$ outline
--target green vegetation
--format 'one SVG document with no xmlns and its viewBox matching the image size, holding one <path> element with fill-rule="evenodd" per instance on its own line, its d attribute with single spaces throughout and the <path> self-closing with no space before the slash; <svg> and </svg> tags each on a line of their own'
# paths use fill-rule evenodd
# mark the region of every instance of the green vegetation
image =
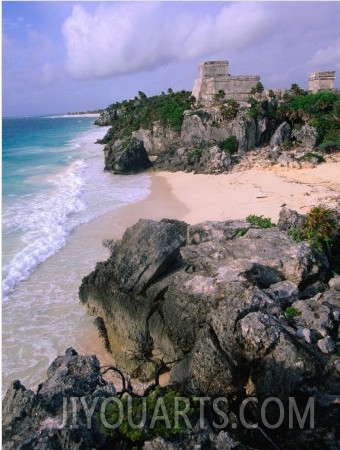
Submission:
<svg viewBox="0 0 340 450">
<path fill-rule="evenodd" d="M 332 140 L 326 140 L 321 143 L 317 148 L 320 152 L 329 153 L 340 151 L 340 137 L 339 135 L 338 139 Z"/>
<path fill-rule="evenodd" d="M 247 101 L 250 106 L 247 111 L 247 114 L 252 117 L 257 117 L 255 116 L 261 115 L 267 117 L 271 119 L 277 119 L 277 102 L 275 98 L 273 98 L 269 101 L 266 99 L 261 101 L 254 97 L 250 97 Z"/>
<path fill-rule="evenodd" d="M 290 306 L 285 309 L 285 315 L 288 320 L 292 320 L 293 319 L 297 316 L 301 314 L 301 313 L 297 308 Z"/>
<path fill-rule="evenodd" d="M 290 91 L 286 92 L 281 101 L 277 98 L 274 91 L 270 90 L 266 96 L 263 95 L 264 89 L 260 82 L 252 88 L 248 101 L 249 105 L 246 112 L 250 116 L 255 118 L 260 117 L 270 119 L 273 126 L 277 126 L 283 121 L 287 121 L 292 127 L 292 138 L 281 147 L 288 149 L 298 142 L 298 132 L 302 126 L 308 124 L 314 131 L 316 139 L 316 150 L 322 153 L 332 153 L 340 150 L 340 94 L 332 91 L 309 93 L 300 88 L 296 83 L 292 84 Z M 182 126 L 184 111 L 190 111 L 189 114 L 197 115 L 205 122 L 212 121 L 213 117 L 209 111 L 194 108 L 195 101 L 190 92 L 182 90 L 178 92 L 168 89 L 168 93 L 150 97 L 140 91 L 135 98 L 111 104 L 106 110 L 112 121 L 112 125 L 107 134 L 100 142 L 106 144 L 112 140 L 123 139 L 140 129 L 152 130 L 155 122 L 179 132 Z M 225 121 L 232 121 L 240 111 L 241 106 L 236 100 L 226 99 L 226 93 L 221 89 L 214 97 L 214 104 L 219 107 L 221 117 Z M 223 149 L 231 153 L 236 149 L 236 140 L 221 144 Z M 216 127 L 220 127 L 219 120 L 211 124 Z M 317 158 L 321 162 L 321 155 Z M 306 155 L 307 159 L 312 157 Z"/>
<path fill-rule="evenodd" d="M 202 119 L 202 120 L 207 121 L 211 119 L 211 113 L 210 115 L 207 111 L 201 110 L 196 110 L 192 111 L 191 115 L 196 115 Z"/>
<path fill-rule="evenodd" d="M 340 230 L 340 227 L 336 217 L 336 211 L 330 208 L 320 205 L 314 207 L 310 210 L 300 228 L 291 231 L 290 234 L 294 240 L 299 241 L 306 240 L 316 249 L 321 252 L 325 252 L 332 259 L 332 247 L 336 247 L 335 243 L 331 241 L 336 240 Z"/>
<path fill-rule="evenodd" d="M 200 160 L 201 156 L 202 158 L 203 151 L 203 147 L 195 147 L 197 148 L 192 148 L 187 151 L 187 154 L 190 160 L 196 159 Z"/>
<path fill-rule="evenodd" d="M 316 128 L 318 135 L 318 140 L 320 144 L 324 141 L 331 141 L 340 142 L 340 94 L 328 91 L 308 94 L 307 92 L 296 89 L 294 93 L 298 92 L 298 94 L 286 96 L 286 101 L 281 104 L 278 108 L 277 115 L 278 119 L 283 119 L 289 122 L 293 128 L 307 123 Z"/>
<path fill-rule="evenodd" d="M 292 141 L 289 139 L 287 139 L 283 141 L 281 145 L 281 149 L 287 151 L 291 149 L 292 149 L 293 145 Z"/>
<path fill-rule="evenodd" d="M 298 84 L 294 83 L 291 86 L 290 91 L 291 89 L 292 94 L 296 96 L 297 95 L 307 95 L 308 93 L 301 88 L 300 87 Z"/>
<path fill-rule="evenodd" d="M 226 94 L 224 90 L 222 89 L 220 89 L 214 96 L 214 103 L 218 105 L 219 104 L 223 103 Z"/>
<path fill-rule="evenodd" d="M 256 117 L 258 114 L 263 112 L 261 105 L 261 104 L 259 101 L 252 97 L 250 97 L 247 101 L 250 105 L 250 106 L 247 112 L 251 117 Z"/>
<path fill-rule="evenodd" d="M 246 228 L 239 228 L 237 231 L 235 238 L 236 237 L 241 237 L 245 235 L 247 233 L 248 229 Z"/>
<path fill-rule="evenodd" d="M 188 91 L 173 92 L 170 88 L 167 94 L 163 93 L 157 96 L 147 97 L 146 94 L 140 91 L 138 96 L 133 99 L 115 103 L 109 106 L 107 109 L 113 119 L 111 127 L 101 143 L 107 143 L 113 139 L 120 139 L 130 136 L 132 132 L 142 129 L 151 130 L 154 122 L 159 121 L 162 125 L 167 126 L 178 132 L 180 131 L 183 119 L 183 114 L 185 110 L 191 109 L 194 99 Z"/>
<path fill-rule="evenodd" d="M 225 139 L 219 143 L 219 146 L 224 152 L 232 154 L 236 153 L 238 149 L 238 141 L 236 137 L 237 136 L 232 135 L 231 136 Z"/>
<path fill-rule="evenodd" d="M 300 161 L 311 161 L 316 160 L 317 162 L 317 164 L 324 162 L 326 162 L 325 161 L 324 157 L 316 153 L 312 152 L 308 152 L 299 158 Z"/>
<path fill-rule="evenodd" d="M 251 88 L 250 94 L 253 95 L 259 94 L 261 95 L 263 93 L 264 89 L 264 87 L 262 83 L 260 82 L 258 82 L 255 86 Z"/>
<path fill-rule="evenodd" d="M 148 392 L 144 397 L 132 396 L 125 396 L 118 401 L 109 403 L 105 411 L 105 416 L 99 419 L 101 423 L 105 425 L 102 432 L 118 440 L 122 440 L 131 447 L 134 444 L 140 445 L 147 440 L 151 440 L 159 436 L 167 440 L 176 440 L 176 437 L 184 430 L 194 425 L 197 421 L 199 417 L 199 402 L 191 397 L 185 397 L 181 394 L 170 387 L 164 388 L 158 386 Z"/>
<path fill-rule="evenodd" d="M 239 110 L 239 104 L 236 100 L 229 99 L 225 101 L 220 105 L 220 112 L 222 116 L 223 119 L 229 121 L 233 120 L 236 116 Z"/>
<path fill-rule="evenodd" d="M 263 217 L 262 215 L 260 216 L 254 215 L 250 215 L 246 217 L 246 221 L 252 225 L 261 228 L 270 228 L 275 227 L 275 224 L 272 223 L 270 218 Z"/>
</svg>

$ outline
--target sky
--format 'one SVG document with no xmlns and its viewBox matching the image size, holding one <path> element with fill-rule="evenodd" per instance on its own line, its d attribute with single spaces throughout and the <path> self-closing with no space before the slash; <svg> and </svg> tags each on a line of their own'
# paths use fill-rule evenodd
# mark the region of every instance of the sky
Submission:
<svg viewBox="0 0 340 450">
<path fill-rule="evenodd" d="M 134 97 L 140 90 L 151 96 L 169 90 L 191 90 L 198 75 L 198 64 L 211 60 L 228 60 L 230 75 L 260 75 L 265 89 L 288 88 L 295 82 L 303 88 L 308 88 L 308 76 L 312 71 L 337 70 L 336 87 L 340 88 L 340 2 L 276 2 L 181 1 L 177 2 L 161 1 L 136 2 L 116 1 L 93 2 L 54 1 L 2 1 L 2 116 L 15 116 L 64 113 L 104 108 L 111 103 Z"/>
</svg>

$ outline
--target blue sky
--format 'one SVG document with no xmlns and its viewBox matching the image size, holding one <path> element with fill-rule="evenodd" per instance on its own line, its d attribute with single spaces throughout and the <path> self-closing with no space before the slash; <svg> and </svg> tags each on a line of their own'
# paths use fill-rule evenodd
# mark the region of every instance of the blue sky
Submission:
<svg viewBox="0 0 340 450">
<path fill-rule="evenodd" d="M 229 72 L 233 75 L 260 75 L 265 88 L 288 88 L 294 82 L 307 89 L 309 72 L 321 70 L 337 70 L 336 86 L 340 88 L 340 2 L 193 2 L 117 2 L 113 1 L 101 2 L 36 1 L 32 2 L 2 1 L 2 99 L 2 116 L 45 114 L 103 108 L 113 102 L 133 97 L 140 91 L 152 96 L 170 88 L 191 90 L 198 72 L 197 65 L 206 60 L 229 59 Z"/>
</svg>

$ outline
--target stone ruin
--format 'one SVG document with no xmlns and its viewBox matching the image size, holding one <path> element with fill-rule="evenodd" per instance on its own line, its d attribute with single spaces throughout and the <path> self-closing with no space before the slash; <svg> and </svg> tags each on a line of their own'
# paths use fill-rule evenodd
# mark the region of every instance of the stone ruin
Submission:
<svg viewBox="0 0 340 450">
<path fill-rule="evenodd" d="M 195 80 L 192 95 L 196 100 L 196 105 L 211 106 L 214 101 L 214 96 L 222 89 L 225 93 L 225 99 L 234 99 L 239 101 L 243 101 L 248 99 L 252 88 L 260 81 L 260 76 L 255 75 L 237 76 L 231 76 L 228 72 L 228 67 L 229 63 L 226 59 L 221 61 L 209 61 L 205 62 L 199 66 L 199 77 Z M 309 91 L 314 92 L 330 90 L 334 90 L 335 71 L 312 72 L 309 77 Z M 286 89 L 279 89 L 274 92 L 281 98 L 284 93 L 289 91 Z"/>
<path fill-rule="evenodd" d="M 192 94 L 196 99 L 196 104 L 203 104 L 207 106 L 213 103 L 214 96 L 222 89 L 225 93 L 225 99 L 245 100 L 249 98 L 250 91 L 260 81 L 260 77 L 251 75 L 241 76 L 231 76 L 228 72 L 228 66 L 229 64 L 227 60 L 222 61 L 209 61 L 205 62 L 199 66 L 199 76 L 195 81 Z"/>
<path fill-rule="evenodd" d="M 313 92 L 334 90 L 335 71 L 324 71 L 322 72 L 314 72 L 310 74 L 309 79 L 309 90 Z"/>
</svg>

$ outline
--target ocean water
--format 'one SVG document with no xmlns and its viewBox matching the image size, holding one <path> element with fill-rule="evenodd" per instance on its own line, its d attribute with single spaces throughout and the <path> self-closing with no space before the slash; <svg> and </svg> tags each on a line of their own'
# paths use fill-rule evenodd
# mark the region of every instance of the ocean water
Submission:
<svg viewBox="0 0 340 450">
<path fill-rule="evenodd" d="M 103 171 L 103 146 L 94 143 L 105 134 L 106 128 L 93 126 L 94 117 L 41 117 L 3 118 L 2 163 L 2 266 L 3 392 L 11 380 L 19 379 L 28 387 L 33 387 L 43 380 L 49 363 L 68 346 L 89 339 L 92 323 L 79 303 L 77 294 L 81 278 L 93 269 L 95 262 L 106 257 L 106 250 L 86 232 L 89 226 L 103 215 L 124 205 L 142 200 L 150 193 L 151 180 L 147 174 L 120 177 Z"/>
</svg>

